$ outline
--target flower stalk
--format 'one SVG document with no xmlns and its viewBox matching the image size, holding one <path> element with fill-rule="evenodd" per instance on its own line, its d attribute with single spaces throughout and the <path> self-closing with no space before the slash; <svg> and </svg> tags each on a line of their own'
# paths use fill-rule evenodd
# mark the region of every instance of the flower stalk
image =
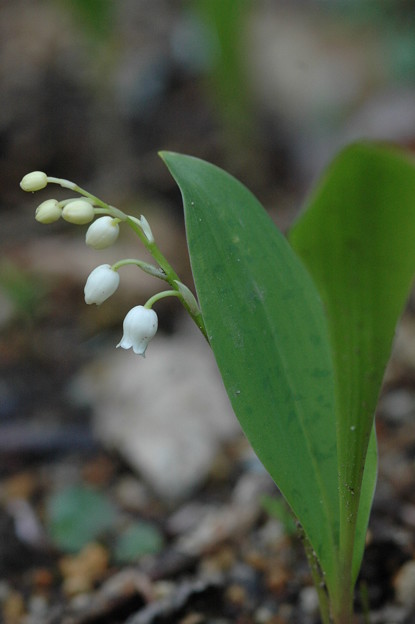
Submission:
<svg viewBox="0 0 415 624">
<path fill-rule="evenodd" d="M 139 218 L 127 214 L 102 200 L 88 191 L 67 179 L 48 176 L 43 172 L 36 171 L 24 176 L 20 184 L 22 189 L 29 192 L 40 190 L 50 184 L 55 184 L 79 194 L 83 198 L 71 198 L 60 201 L 48 200 L 38 207 L 36 215 L 37 220 L 43 223 L 52 223 L 61 217 L 68 222 L 81 225 L 91 223 L 86 234 L 86 244 L 96 249 L 103 249 L 113 244 L 118 236 L 120 223 L 125 223 L 133 230 L 158 266 L 136 259 L 126 258 L 111 265 L 100 265 L 90 275 L 85 286 L 85 300 L 87 304 L 95 303 L 99 305 L 114 293 L 119 283 L 118 269 L 129 264 L 135 265 L 148 274 L 166 282 L 171 286 L 171 290 L 158 293 L 149 299 L 145 305 L 138 307 L 151 311 L 152 305 L 162 298 L 168 296 L 177 296 L 182 304 L 207 340 L 207 334 L 202 315 L 192 292 L 181 281 L 178 275 L 156 244 L 150 225 L 144 215 Z M 132 319 L 142 318 L 142 311 L 138 315 L 137 310 L 128 318 L 127 327 L 131 327 Z M 124 339 L 117 346 L 122 346 L 134 340 Z M 141 352 L 139 347 L 133 351 L 144 355 L 145 349 Z M 132 335 L 135 331 L 129 329 L 127 333 Z M 100 217 L 94 221 L 95 216 Z"/>
</svg>

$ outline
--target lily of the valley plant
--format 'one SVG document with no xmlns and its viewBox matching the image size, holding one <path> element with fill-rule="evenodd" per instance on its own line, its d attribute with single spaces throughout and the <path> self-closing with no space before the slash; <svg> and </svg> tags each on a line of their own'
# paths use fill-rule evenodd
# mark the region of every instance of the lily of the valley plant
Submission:
<svg viewBox="0 0 415 624">
<path fill-rule="evenodd" d="M 77 195 L 66 200 L 47 199 L 36 210 L 36 220 L 48 224 L 62 218 L 73 224 L 89 224 L 85 243 L 99 250 L 115 243 L 122 223 L 133 229 L 154 260 L 154 265 L 132 258 L 96 267 L 85 282 L 85 302 L 101 304 L 118 289 L 120 268 L 131 263 L 168 284 L 168 288 L 126 313 L 123 336 L 117 345 L 143 355 L 157 328 L 157 316 L 152 306 L 163 296 L 177 296 L 211 345 L 236 415 L 258 456 L 275 481 L 301 526 L 324 623 L 349 624 L 353 623 L 353 593 L 361 564 L 376 478 L 377 456 L 374 413 L 397 322 L 409 293 L 415 271 L 415 167 L 412 158 L 394 148 L 362 143 L 347 148 L 334 160 L 311 195 L 303 212 L 285 239 L 257 200 L 243 185 L 221 169 L 193 157 L 170 153 L 160 154 L 182 192 L 188 245 L 198 302 L 161 253 L 146 218 L 128 215 L 70 182 L 35 171 L 22 178 L 22 190 L 36 191 L 55 183 Z"/>
</svg>

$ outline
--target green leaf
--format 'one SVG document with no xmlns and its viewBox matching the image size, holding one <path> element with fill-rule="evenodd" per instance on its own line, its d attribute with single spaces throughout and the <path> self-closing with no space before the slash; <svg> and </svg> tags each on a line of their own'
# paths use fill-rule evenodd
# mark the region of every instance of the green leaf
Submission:
<svg viewBox="0 0 415 624">
<path fill-rule="evenodd" d="M 90 486 L 82 485 L 73 485 L 53 495 L 48 502 L 47 510 L 47 521 L 51 538 L 59 548 L 65 551 L 73 552 L 78 551 L 89 542 L 99 538 L 102 534 L 110 529 L 116 520 L 117 514 L 115 507 L 108 498 Z"/>
<path fill-rule="evenodd" d="M 163 538 L 159 530 L 154 526 L 146 522 L 136 522 L 130 526 L 118 536 L 115 546 L 115 556 L 118 561 L 124 563 L 136 561 L 145 554 L 154 554 L 160 551 L 163 546 Z"/>
<path fill-rule="evenodd" d="M 413 160 L 394 148 L 362 143 L 347 147 L 334 161 L 318 186 L 304 213 L 291 231 L 290 242 L 308 268 L 323 299 L 327 315 L 335 369 L 341 516 L 344 520 L 341 537 L 349 544 L 354 539 L 353 520 L 356 516 L 367 449 L 376 405 L 397 322 L 407 299 L 415 270 L 415 169 Z M 354 573 L 355 577 L 362 556 L 365 534 L 375 479 L 376 461 L 373 445 L 365 476 L 364 494 L 358 520 Z"/>
<path fill-rule="evenodd" d="M 209 339 L 236 415 L 259 458 L 273 478 L 301 523 L 326 573 L 329 587 L 336 574 L 339 522 L 339 512 L 333 371 L 326 324 L 319 296 L 304 267 L 257 200 L 243 185 L 219 168 L 195 158 L 163 152 L 162 157 L 179 186 L 183 197 L 190 258 L 197 292 Z"/>
</svg>

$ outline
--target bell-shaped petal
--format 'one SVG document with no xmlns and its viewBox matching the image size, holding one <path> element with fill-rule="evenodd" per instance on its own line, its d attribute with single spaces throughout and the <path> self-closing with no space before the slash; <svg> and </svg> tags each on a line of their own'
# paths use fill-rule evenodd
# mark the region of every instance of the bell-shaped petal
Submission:
<svg viewBox="0 0 415 624">
<path fill-rule="evenodd" d="M 132 348 L 135 353 L 144 356 L 148 344 L 157 332 L 158 324 L 158 318 L 156 312 L 152 309 L 148 309 L 140 305 L 133 308 L 128 312 L 124 320 L 123 327 L 123 336 L 120 342 L 117 346 L 126 349 Z"/>
<path fill-rule="evenodd" d="M 119 234 L 119 226 L 117 220 L 109 216 L 104 216 L 99 218 L 90 225 L 86 233 L 85 241 L 87 245 L 97 250 L 106 248 L 112 245 L 116 240 Z"/>
<path fill-rule="evenodd" d="M 85 302 L 88 304 L 95 304 L 100 305 L 114 293 L 118 287 L 120 279 L 118 272 L 114 271 L 109 264 L 104 264 L 95 268 L 91 273 L 88 278 L 84 288 Z"/>
</svg>

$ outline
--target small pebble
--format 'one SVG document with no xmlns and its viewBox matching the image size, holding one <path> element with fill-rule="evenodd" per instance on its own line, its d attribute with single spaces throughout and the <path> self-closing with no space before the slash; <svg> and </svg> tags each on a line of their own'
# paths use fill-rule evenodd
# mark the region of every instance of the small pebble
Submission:
<svg viewBox="0 0 415 624">
<path fill-rule="evenodd" d="M 415 607 L 415 561 L 411 560 L 404 564 L 400 569 L 394 579 L 394 584 L 396 600 L 401 604 L 407 607 Z"/>
<path fill-rule="evenodd" d="M 46 568 L 38 568 L 33 571 L 32 579 L 32 583 L 35 588 L 39 591 L 44 591 L 50 589 L 53 583 L 53 576 L 52 571 Z"/>
<path fill-rule="evenodd" d="M 313 615 L 318 613 L 319 607 L 318 595 L 316 589 L 312 586 L 302 588 L 299 594 L 299 602 L 301 610 L 305 613 L 309 615 Z"/>
<path fill-rule="evenodd" d="M 205 573 L 210 573 L 225 572 L 231 569 L 235 562 L 235 551 L 229 546 L 225 545 L 212 555 L 204 558 L 201 564 L 201 569 Z"/>
<path fill-rule="evenodd" d="M 103 577 L 108 567 L 109 559 L 109 554 L 106 548 L 99 544 L 90 543 L 79 554 L 72 556 L 63 557 L 59 562 L 62 575 L 64 576 L 63 588 L 65 593 L 70 596 L 90 591 L 93 587 L 95 583 Z"/>
<path fill-rule="evenodd" d="M 16 474 L 4 481 L 2 485 L 6 500 L 17 499 L 22 499 L 26 500 L 30 498 L 34 492 L 37 486 L 36 477 L 34 474 L 26 472 L 23 472 Z"/>
<path fill-rule="evenodd" d="M 4 603 L 2 608 L 3 622 L 5 624 L 20 624 L 22 618 L 26 611 L 24 599 L 21 593 L 16 591 L 12 591 L 7 597 Z"/>
<path fill-rule="evenodd" d="M 84 480 L 91 485 L 96 486 L 105 486 L 109 484 L 115 473 L 115 466 L 113 461 L 107 456 L 103 454 L 93 458 L 83 466 L 82 473 Z"/>
<path fill-rule="evenodd" d="M 126 510 L 139 513 L 146 509 L 149 503 L 149 496 L 147 490 L 143 484 L 134 477 L 130 476 L 126 476 L 118 480 L 114 493 L 114 494 L 119 504 Z"/>
<path fill-rule="evenodd" d="M 268 607 L 264 606 L 261 607 L 255 612 L 254 617 L 255 624 L 286 624 L 286 620 L 277 615 L 274 610 Z"/>
<path fill-rule="evenodd" d="M 207 621 L 206 620 L 204 616 L 198 613 L 191 613 L 187 615 L 184 618 L 179 621 L 179 624 L 203 624 Z"/>
<path fill-rule="evenodd" d="M 38 595 L 34 595 L 29 598 L 28 604 L 28 609 L 30 614 L 39 617 L 43 616 L 45 619 L 48 612 L 49 605 L 48 602 L 44 596 Z"/>
<path fill-rule="evenodd" d="M 227 589 L 225 594 L 226 600 L 235 606 L 243 607 L 247 600 L 247 594 L 245 589 L 242 585 L 236 584 L 231 584 Z"/>
<path fill-rule="evenodd" d="M 283 593 L 291 577 L 291 576 L 284 568 L 280 567 L 273 566 L 269 571 L 266 578 L 267 587 L 275 594 L 279 595 Z"/>
<path fill-rule="evenodd" d="M 390 391 L 382 397 L 379 403 L 379 411 L 384 419 L 395 425 L 407 423 L 413 421 L 415 410 L 415 394 L 404 388 L 399 388 Z"/>
</svg>

